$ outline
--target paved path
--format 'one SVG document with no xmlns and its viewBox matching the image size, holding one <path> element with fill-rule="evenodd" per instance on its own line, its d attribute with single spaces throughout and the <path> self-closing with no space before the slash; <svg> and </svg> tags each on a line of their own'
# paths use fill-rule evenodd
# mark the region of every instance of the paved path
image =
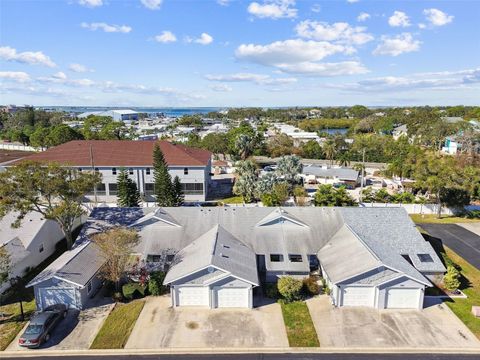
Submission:
<svg viewBox="0 0 480 360">
<path fill-rule="evenodd" d="M 462 227 L 455 224 L 417 224 L 425 230 L 432 236 L 441 239 L 444 244 L 455 252 L 476 268 L 480 270 L 480 236 Z"/>
</svg>

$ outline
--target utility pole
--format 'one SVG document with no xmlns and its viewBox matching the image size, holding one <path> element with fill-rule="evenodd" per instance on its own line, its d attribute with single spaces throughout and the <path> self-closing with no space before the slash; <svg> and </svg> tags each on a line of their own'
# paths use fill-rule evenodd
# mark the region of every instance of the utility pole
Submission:
<svg viewBox="0 0 480 360">
<path fill-rule="evenodd" d="M 363 200 L 364 176 L 365 166 L 365 148 L 363 148 L 362 153 L 362 163 L 361 174 L 362 172 L 361 179 L 361 187 L 359 199 L 361 204 Z"/>
</svg>

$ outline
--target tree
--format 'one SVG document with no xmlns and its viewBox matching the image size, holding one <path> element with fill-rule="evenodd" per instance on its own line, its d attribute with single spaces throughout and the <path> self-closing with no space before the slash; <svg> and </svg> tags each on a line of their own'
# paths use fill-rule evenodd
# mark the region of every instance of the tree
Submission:
<svg viewBox="0 0 480 360">
<path fill-rule="evenodd" d="M 17 213 L 17 217 L 12 226 L 18 227 L 26 214 L 32 211 L 42 214 L 44 218 L 56 221 L 62 230 L 66 238 L 68 248 L 72 247 L 74 226 L 80 216 L 86 214 L 82 202 L 85 195 L 93 190 L 96 185 L 101 182 L 101 175 L 95 172 L 79 171 L 75 169 L 62 166 L 56 163 L 42 163 L 30 161 L 23 161 L 19 165 L 8 167 L 5 171 L 0 173 L 0 218 L 13 211 Z"/>
<path fill-rule="evenodd" d="M 50 132 L 49 128 L 42 127 L 38 127 L 30 136 L 30 145 L 36 148 L 44 149 L 49 146 L 48 145 L 49 141 L 48 140 L 48 136 Z"/>
<path fill-rule="evenodd" d="M 5 282 L 8 280 L 10 268 L 11 266 L 11 258 L 9 253 L 7 250 L 6 246 L 2 246 L 1 248 L 0 246 L 0 286 Z"/>
<path fill-rule="evenodd" d="M 270 193 L 272 190 L 275 184 L 282 180 L 273 172 L 268 172 L 261 177 L 256 184 L 256 197 L 261 198 L 263 194 Z"/>
<path fill-rule="evenodd" d="M 201 147 L 206 149 L 210 151 L 215 154 L 220 154 L 225 155 L 228 151 L 228 139 L 226 134 L 222 133 L 210 133 L 203 138 L 201 142 Z"/>
<path fill-rule="evenodd" d="M 86 140 L 119 140 L 127 138 L 128 130 L 123 122 L 119 121 L 114 121 L 111 117 L 107 116 L 89 116 L 84 120 L 83 130 L 83 134 Z"/>
<path fill-rule="evenodd" d="M 246 160 L 244 161 L 238 161 L 235 165 L 235 170 L 236 178 L 235 183 L 233 187 L 233 193 L 237 195 L 242 196 L 244 202 L 248 203 L 252 202 L 255 198 L 256 190 L 256 184 L 258 179 L 257 170 L 256 166 L 254 162 L 250 160 Z"/>
<path fill-rule="evenodd" d="M 304 158 L 313 159 L 321 159 L 323 156 L 323 152 L 321 147 L 317 141 L 313 140 L 309 140 L 309 141 L 302 145 L 302 154 Z"/>
<path fill-rule="evenodd" d="M 308 199 L 308 195 L 306 189 L 302 186 L 295 186 L 293 190 L 293 193 L 295 200 L 297 206 L 305 206 L 307 203 Z"/>
<path fill-rule="evenodd" d="M 139 207 L 140 201 L 140 194 L 138 190 L 135 182 L 129 177 L 126 169 L 122 168 L 119 173 L 117 177 L 117 202 L 118 206 L 123 207 Z"/>
<path fill-rule="evenodd" d="M 281 133 L 282 134 L 277 134 L 268 140 L 267 146 L 267 150 L 271 158 L 292 154 L 294 147 L 293 139 L 289 136 L 285 134 Z"/>
<path fill-rule="evenodd" d="M 237 138 L 235 142 L 235 147 L 237 155 L 239 156 L 241 160 L 245 160 L 252 154 L 254 147 L 254 142 L 253 138 L 246 134 L 240 134 Z"/>
<path fill-rule="evenodd" d="M 355 201 L 348 193 L 344 187 L 338 188 L 340 189 L 336 189 L 331 185 L 327 184 L 325 185 L 319 185 L 316 193 L 315 194 L 314 201 L 316 206 L 352 206 L 357 205 Z"/>
<path fill-rule="evenodd" d="M 279 292 L 287 302 L 297 301 L 301 299 L 302 295 L 303 282 L 294 278 L 290 276 L 282 276 L 277 283 L 277 287 Z"/>
<path fill-rule="evenodd" d="M 454 291 L 458 289 L 461 285 L 460 280 L 460 274 L 457 269 L 453 266 L 447 266 L 447 272 L 444 276 L 443 281 L 445 288 L 450 291 Z"/>
<path fill-rule="evenodd" d="M 180 206 L 183 204 L 184 200 L 184 196 L 180 180 L 178 176 L 175 176 L 173 183 L 174 196 L 173 197 L 173 206 Z"/>
<path fill-rule="evenodd" d="M 47 146 L 55 146 L 74 140 L 82 139 L 83 138 L 82 134 L 81 134 L 69 126 L 64 124 L 60 124 L 51 128 L 49 133 L 47 136 Z"/>
<path fill-rule="evenodd" d="M 140 239 L 136 231 L 130 228 L 116 227 L 101 233 L 94 234 L 91 239 L 98 247 L 105 263 L 101 269 L 101 273 L 103 278 L 114 283 L 117 292 L 120 290 L 120 282 L 129 267 L 131 255 L 135 246 L 138 245 Z"/>
<path fill-rule="evenodd" d="M 326 159 L 330 160 L 331 165 L 333 165 L 333 162 L 337 153 L 337 147 L 333 139 L 328 139 L 323 145 L 322 149 L 325 155 Z"/>
<path fill-rule="evenodd" d="M 170 174 L 169 174 L 167 165 L 162 151 L 157 143 L 154 148 L 153 153 L 153 161 L 154 183 L 155 192 L 157 205 L 160 207 L 165 207 L 174 206 L 174 190 Z"/>
<path fill-rule="evenodd" d="M 293 190 L 293 186 L 301 181 L 300 175 L 303 169 L 303 166 L 299 157 L 295 155 L 288 155 L 280 158 L 277 164 L 276 175 L 280 178 L 284 180 L 289 186 L 289 194 Z"/>
</svg>

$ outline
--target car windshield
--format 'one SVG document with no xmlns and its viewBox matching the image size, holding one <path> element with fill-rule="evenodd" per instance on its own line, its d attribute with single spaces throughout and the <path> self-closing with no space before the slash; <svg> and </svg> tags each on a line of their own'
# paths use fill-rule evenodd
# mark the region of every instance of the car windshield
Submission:
<svg viewBox="0 0 480 360">
<path fill-rule="evenodd" d="M 25 333 L 27 335 L 29 335 L 41 333 L 42 329 L 42 326 L 40 325 L 31 324 L 26 328 Z"/>
</svg>

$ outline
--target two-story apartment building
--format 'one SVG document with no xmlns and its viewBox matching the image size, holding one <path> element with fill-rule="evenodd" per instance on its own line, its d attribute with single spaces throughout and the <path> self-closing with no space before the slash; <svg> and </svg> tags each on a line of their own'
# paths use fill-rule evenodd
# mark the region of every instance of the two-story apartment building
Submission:
<svg viewBox="0 0 480 360">
<path fill-rule="evenodd" d="M 23 159 L 44 162 L 56 162 L 77 168 L 79 171 L 94 170 L 102 174 L 102 183 L 98 185 L 96 191 L 92 190 L 87 196 L 88 200 L 101 202 L 112 203 L 116 202 L 117 188 L 117 178 L 119 171 L 123 168 L 127 169 L 131 179 L 135 181 L 140 192 L 147 202 L 154 202 L 154 187 L 153 154 L 154 147 L 157 142 L 166 160 L 172 180 L 177 175 L 181 182 L 186 201 L 205 201 L 207 196 L 211 170 L 211 152 L 202 149 L 190 148 L 183 145 L 162 141 L 96 140 L 80 140 L 68 142 L 40 153 L 34 154 Z"/>
</svg>

